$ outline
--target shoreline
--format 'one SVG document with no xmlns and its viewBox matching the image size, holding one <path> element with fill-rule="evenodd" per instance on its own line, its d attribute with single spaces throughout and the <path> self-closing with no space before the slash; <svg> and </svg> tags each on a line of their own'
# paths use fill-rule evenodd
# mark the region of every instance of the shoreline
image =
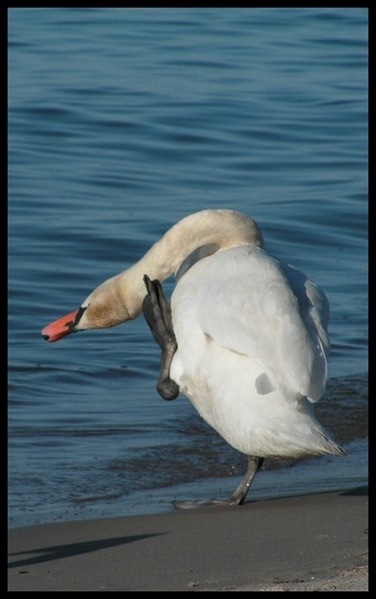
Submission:
<svg viewBox="0 0 376 599">
<path fill-rule="evenodd" d="M 8 530 L 8 591 L 209 591 L 368 590 L 368 487 L 358 487 L 350 490 L 248 502 L 240 507 L 215 506 L 188 510 L 177 510 L 169 514 L 151 514 L 37 525 Z"/>
</svg>

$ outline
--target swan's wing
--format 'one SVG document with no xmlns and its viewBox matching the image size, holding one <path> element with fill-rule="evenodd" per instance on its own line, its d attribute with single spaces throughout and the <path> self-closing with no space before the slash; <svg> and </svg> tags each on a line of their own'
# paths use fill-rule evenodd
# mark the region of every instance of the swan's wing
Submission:
<svg viewBox="0 0 376 599">
<path fill-rule="evenodd" d="M 233 351 L 244 354 L 259 362 L 264 367 L 264 373 L 256 382 L 259 393 L 266 394 L 277 386 L 287 399 L 295 400 L 301 394 L 316 402 L 321 396 L 325 388 L 327 375 L 327 356 L 329 343 L 326 331 L 328 316 L 328 303 L 322 291 L 302 273 L 290 267 L 283 267 L 259 248 L 240 247 L 218 253 L 201 261 L 191 269 L 189 280 L 194 283 L 198 318 L 204 333 L 218 344 Z"/>
<path fill-rule="evenodd" d="M 307 397 L 313 401 L 319 400 L 325 389 L 328 374 L 327 369 L 327 362 L 330 352 L 330 340 L 327 332 L 330 312 L 328 300 L 321 288 L 308 278 L 305 274 L 289 265 L 280 265 L 294 294 L 298 299 L 301 318 L 314 345 L 314 358 L 311 379 L 310 389 Z"/>
</svg>

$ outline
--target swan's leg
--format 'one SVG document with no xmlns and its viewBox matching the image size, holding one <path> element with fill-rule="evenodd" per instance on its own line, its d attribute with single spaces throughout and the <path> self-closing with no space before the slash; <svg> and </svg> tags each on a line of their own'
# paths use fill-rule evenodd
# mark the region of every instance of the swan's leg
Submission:
<svg viewBox="0 0 376 599">
<path fill-rule="evenodd" d="M 257 458 L 249 456 L 248 459 L 248 465 L 246 473 L 243 479 L 229 499 L 225 500 L 220 500 L 216 499 L 199 501 L 174 501 L 174 507 L 182 509 L 189 509 L 212 506 L 237 505 L 243 504 L 248 493 L 250 487 L 257 473 L 261 467 L 264 460 L 264 458 Z"/>
<path fill-rule="evenodd" d="M 250 487 L 257 473 L 263 464 L 264 458 L 259 458 L 248 456 L 248 465 L 246 473 L 243 479 L 240 484 L 236 489 L 228 501 L 229 505 L 239 505 L 243 504 L 248 493 Z"/>
<path fill-rule="evenodd" d="M 175 399 L 179 393 L 179 387 L 170 377 L 170 368 L 172 360 L 177 349 L 177 344 L 172 325 L 170 305 L 165 298 L 161 284 L 158 280 L 151 281 L 149 277 L 145 274 L 144 279 L 147 291 L 147 294 L 143 302 L 142 311 L 147 322 L 156 341 L 162 350 L 161 357 L 161 365 L 159 379 L 157 385 L 157 391 L 164 399 L 171 400 Z"/>
</svg>

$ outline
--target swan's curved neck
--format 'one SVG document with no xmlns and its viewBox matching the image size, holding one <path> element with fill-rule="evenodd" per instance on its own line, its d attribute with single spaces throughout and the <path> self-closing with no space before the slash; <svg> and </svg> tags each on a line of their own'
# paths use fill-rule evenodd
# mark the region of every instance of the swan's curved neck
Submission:
<svg viewBox="0 0 376 599">
<path fill-rule="evenodd" d="M 188 216 L 180 221 L 165 233 L 138 262 L 118 275 L 105 282 L 91 294 L 84 303 L 83 307 L 95 301 L 101 295 L 102 305 L 110 303 L 112 307 L 111 326 L 136 317 L 141 312 L 142 304 L 146 291 L 143 278 L 146 273 L 150 279 L 167 280 L 194 251 L 200 259 L 200 249 L 203 248 L 203 255 L 241 245 L 254 245 L 259 247 L 263 246 L 262 234 L 256 222 L 249 217 L 233 210 L 218 210 L 205 210 Z M 101 326 L 98 319 L 95 327 Z"/>
<path fill-rule="evenodd" d="M 140 270 L 151 278 L 156 278 L 163 281 L 176 272 L 184 260 L 192 253 L 203 247 L 212 247 L 208 253 L 241 245 L 250 244 L 262 247 L 263 241 L 261 232 L 256 222 L 251 218 L 232 210 L 206 210 L 191 215 L 181 220 L 165 233 L 163 237 L 157 242 L 152 247 L 139 262 L 135 264 L 133 268 Z"/>
<path fill-rule="evenodd" d="M 194 252 L 198 253 L 201 247 L 203 256 L 221 250 L 245 244 L 250 244 L 262 247 L 263 243 L 262 233 L 257 224 L 253 219 L 235 211 L 229 210 L 206 210 L 191 215 L 180 221 L 167 231 L 138 262 L 120 275 L 127 281 L 131 278 L 135 288 L 139 287 L 137 280 L 142 283 L 140 293 L 142 297 L 141 302 L 145 295 L 145 289 L 142 277 L 146 274 L 152 279 L 165 280 L 177 271 L 184 261 Z"/>
</svg>

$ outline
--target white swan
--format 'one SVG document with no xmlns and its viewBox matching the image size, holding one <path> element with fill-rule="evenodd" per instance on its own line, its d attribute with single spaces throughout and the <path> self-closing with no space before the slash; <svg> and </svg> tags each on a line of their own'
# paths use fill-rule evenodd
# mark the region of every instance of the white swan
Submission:
<svg viewBox="0 0 376 599">
<path fill-rule="evenodd" d="M 328 326 L 329 308 L 325 294 L 301 272 L 279 262 L 264 251 L 262 234 L 254 219 L 232 210 L 205 210 L 186 217 L 175 225 L 133 266 L 102 284 L 92 292 L 77 310 L 45 327 L 41 334 L 50 342 L 56 341 L 70 333 L 82 330 L 115 326 L 138 316 L 142 309 L 162 350 L 162 366 L 159 391 L 167 398 L 174 398 L 179 391 L 189 399 L 203 418 L 232 446 L 250 458 L 246 476 L 229 500 L 231 504 L 243 503 L 250 485 L 264 458 L 299 458 L 327 453 L 339 455 L 345 453 L 329 436 L 313 415 L 313 405 L 323 394 L 327 379 L 327 359 L 329 352 Z M 149 280 L 165 281 L 173 272 L 177 273 L 177 282 L 171 298 L 171 319 L 158 282 Z M 171 394 L 165 385 L 166 381 L 174 386 Z"/>
</svg>

